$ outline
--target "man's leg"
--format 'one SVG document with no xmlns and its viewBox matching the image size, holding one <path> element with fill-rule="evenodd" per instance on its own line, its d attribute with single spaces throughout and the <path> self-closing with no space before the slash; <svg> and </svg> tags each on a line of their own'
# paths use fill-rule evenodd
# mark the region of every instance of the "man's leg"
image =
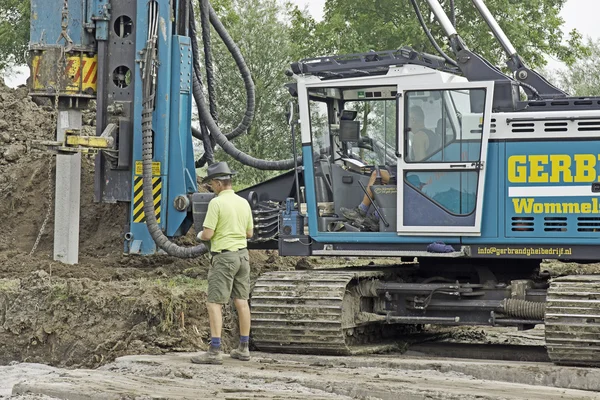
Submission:
<svg viewBox="0 0 600 400">
<path fill-rule="evenodd" d="M 192 363 L 207 364 L 222 364 L 221 342 L 222 320 L 222 304 L 226 304 L 230 296 L 233 282 L 233 277 L 231 273 L 229 252 L 213 256 L 211 268 L 208 275 L 208 291 L 207 306 L 211 335 L 211 342 L 208 351 L 205 353 L 191 358 Z"/>
<path fill-rule="evenodd" d="M 222 322 L 222 304 L 207 302 L 207 308 L 209 316 L 209 322 L 211 334 L 211 341 L 207 352 L 199 355 L 191 357 L 191 362 L 199 364 L 222 364 L 221 340 Z"/>
<path fill-rule="evenodd" d="M 377 177 L 376 171 L 373 171 L 368 182 L 366 190 L 369 196 L 373 199 L 373 194 L 371 190 L 371 187 L 374 183 Z M 389 183 L 390 178 L 390 174 L 387 170 L 381 169 L 380 172 L 382 183 L 385 184 Z M 367 195 L 365 195 L 361 203 L 365 208 L 360 207 L 366 212 L 371 204 L 371 201 Z"/>
<path fill-rule="evenodd" d="M 249 343 L 249 338 L 251 323 L 251 314 L 248 302 L 250 287 L 250 270 L 248 250 L 242 250 L 238 252 L 240 265 L 233 283 L 232 293 L 239 320 L 240 342 L 238 348 L 231 351 L 230 357 L 244 361 L 250 360 Z"/>
<path fill-rule="evenodd" d="M 238 314 L 239 324 L 240 336 L 249 336 L 251 323 L 251 315 L 249 306 L 247 300 L 243 299 L 234 299 L 234 303 Z"/>
<path fill-rule="evenodd" d="M 222 305 L 220 304 L 207 302 L 207 308 L 209 316 L 209 321 L 211 334 L 211 338 L 221 338 L 222 326 Z"/>
<path fill-rule="evenodd" d="M 356 221 L 365 218 L 371 204 L 369 197 L 373 198 L 373 194 L 371 190 L 371 187 L 374 183 L 377 177 L 376 171 L 373 171 L 368 182 L 366 190 L 369 195 L 370 196 L 364 195 L 362 202 L 354 209 L 348 209 L 344 207 L 341 207 L 340 211 L 345 218 L 349 220 Z M 380 170 L 382 183 L 385 184 L 389 183 L 390 177 L 390 173 L 386 170 Z"/>
</svg>

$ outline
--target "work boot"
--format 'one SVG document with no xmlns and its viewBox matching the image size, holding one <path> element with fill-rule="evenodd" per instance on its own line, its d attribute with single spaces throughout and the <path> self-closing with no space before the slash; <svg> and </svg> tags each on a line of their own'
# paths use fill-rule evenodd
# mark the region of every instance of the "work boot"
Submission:
<svg viewBox="0 0 600 400">
<path fill-rule="evenodd" d="M 347 219 L 351 221 L 356 221 L 364 219 L 366 215 L 366 213 L 362 211 L 359 207 L 353 208 L 355 209 L 349 209 L 341 206 L 340 210 L 341 214 Z"/>
<path fill-rule="evenodd" d="M 220 347 L 209 346 L 208 351 L 200 355 L 191 357 L 191 362 L 198 364 L 212 364 L 221 365 L 223 362 L 222 351 L 221 353 Z"/>
<path fill-rule="evenodd" d="M 238 359 L 242 361 L 248 361 L 250 360 L 250 356 L 249 347 L 248 343 L 240 343 L 237 349 L 233 349 L 230 353 L 231 358 Z"/>
<path fill-rule="evenodd" d="M 374 232 L 378 232 L 379 230 L 379 220 L 375 217 L 372 215 L 365 217 L 362 223 L 362 225 L 370 231 Z"/>
</svg>

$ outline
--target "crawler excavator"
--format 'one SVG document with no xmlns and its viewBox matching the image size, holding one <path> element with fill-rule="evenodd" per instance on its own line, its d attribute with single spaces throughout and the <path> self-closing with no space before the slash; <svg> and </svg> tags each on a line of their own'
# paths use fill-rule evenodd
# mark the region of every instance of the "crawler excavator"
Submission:
<svg viewBox="0 0 600 400">
<path fill-rule="evenodd" d="M 211 161 L 215 143 L 231 156 L 254 168 L 288 171 L 282 175 L 240 192 L 251 204 L 255 219 L 255 234 L 248 247 L 277 249 L 282 256 L 364 257 L 366 265 L 378 257 L 418 260 L 392 268 L 366 267 L 266 273 L 258 279 L 252 294 L 253 340 L 258 350 L 329 354 L 354 354 L 362 345 L 395 333 L 399 327 L 424 324 L 514 326 L 525 329 L 544 323 L 548 353 L 553 362 L 568 365 L 600 365 L 600 275 L 551 277 L 539 269 L 541 259 L 597 261 L 600 247 L 600 150 L 600 110 L 600 97 L 573 98 L 527 67 L 482 0 L 472 0 L 507 54 L 510 73 L 505 73 L 469 49 L 437 0 L 426 0 L 447 36 L 454 56 L 427 54 L 405 47 L 395 50 L 305 59 L 290 65 L 288 89 L 294 104 L 289 113 L 292 137 L 298 128 L 301 147 L 286 161 L 259 160 L 236 149 L 231 140 L 248 128 L 254 112 L 254 86 L 241 54 L 207 0 L 200 1 L 203 32 L 210 23 L 229 48 L 238 65 L 246 87 L 248 107 L 238 128 L 224 134 L 215 122 L 203 89 L 193 3 L 189 0 L 32 0 L 31 37 L 32 95 L 54 98 L 64 128 L 56 141 L 47 144 L 67 160 L 79 151 L 96 152 L 96 200 L 131 204 L 124 246 L 125 253 L 146 255 L 161 252 L 180 257 L 195 257 L 207 251 L 203 245 L 187 248 L 174 244 L 171 239 L 186 233 L 191 226 L 201 227 L 211 195 L 197 192 L 195 167 Z M 92 98 L 97 104 L 97 135 L 88 137 L 68 122 Z M 365 216 L 345 219 L 343 208 L 354 208 L 364 195 L 371 205 Z M 202 160 L 194 160 L 192 136 L 202 139 L 205 151 Z M 190 128 L 194 99 L 202 122 L 200 129 Z M 423 27 L 428 31 L 416 0 L 411 0 Z"/>
</svg>

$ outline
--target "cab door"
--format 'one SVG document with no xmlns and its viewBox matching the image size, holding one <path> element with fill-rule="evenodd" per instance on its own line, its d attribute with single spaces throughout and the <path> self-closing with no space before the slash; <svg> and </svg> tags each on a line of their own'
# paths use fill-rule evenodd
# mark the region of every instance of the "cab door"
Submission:
<svg viewBox="0 0 600 400">
<path fill-rule="evenodd" d="M 398 186 L 397 209 L 397 231 L 399 235 L 462 235 L 479 236 L 481 232 L 481 221 L 488 142 L 490 128 L 493 93 L 493 82 L 463 82 L 424 87 L 407 88 L 403 86 L 398 88 L 398 109 L 397 178 Z"/>
</svg>

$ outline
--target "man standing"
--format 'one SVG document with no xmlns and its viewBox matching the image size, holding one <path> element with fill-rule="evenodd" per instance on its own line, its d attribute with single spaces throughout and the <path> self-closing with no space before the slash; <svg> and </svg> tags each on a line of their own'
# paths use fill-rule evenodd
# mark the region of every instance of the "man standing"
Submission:
<svg viewBox="0 0 600 400">
<path fill-rule="evenodd" d="M 208 166 L 207 177 L 202 181 L 209 184 L 216 197 L 210 201 L 202 230 L 197 237 L 203 241 L 210 241 L 211 266 L 208 276 L 208 296 L 207 305 L 211 334 L 211 343 L 207 352 L 191 358 L 192 363 L 207 364 L 222 364 L 221 341 L 222 319 L 222 307 L 233 297 L 239 320 L 240 342 L 239 347 L 231 351 L 231 357 L 245 361 L 250 359 L 249 347 L 250 319 L 250 310 L 248 304 L 250 285 L 250 273 L 249 256 L 247 248 L 247 239 L 253 237 L 253 222 L 251 209 L 249 203 L 233 191 L 231 183 L 233 173 L 225 161 Z"/>
</svg>

